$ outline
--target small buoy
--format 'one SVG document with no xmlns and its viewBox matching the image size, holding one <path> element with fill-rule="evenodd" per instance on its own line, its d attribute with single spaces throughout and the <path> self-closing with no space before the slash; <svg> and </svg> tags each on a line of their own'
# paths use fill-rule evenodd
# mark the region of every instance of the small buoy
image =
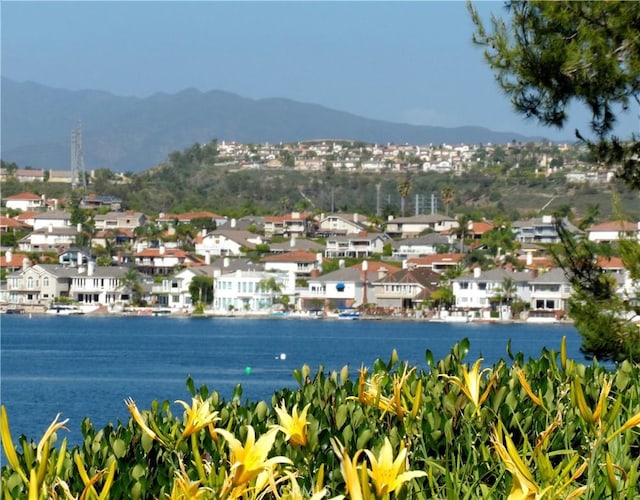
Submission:
<svg viewBox="0 0 640 500">
<path fill-rule="evenodd" d="M 282 353 L 279 355 L 279 359 L 282 360 L 286 360 L 286 353 Z"/>
<path fill-rule="evenodd" d="M 252 371 L 252 368 L 250 366 L 246 366 L 245 369 L 245 374 L 250 375 Z"/>
</svg>

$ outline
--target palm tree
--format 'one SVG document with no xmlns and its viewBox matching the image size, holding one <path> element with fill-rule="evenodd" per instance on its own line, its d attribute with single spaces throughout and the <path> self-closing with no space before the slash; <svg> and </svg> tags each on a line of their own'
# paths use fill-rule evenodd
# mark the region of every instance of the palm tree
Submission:
<svg viewBox="0 0 640 500">
<path fill-rule="evenodd" d="M 448 217 L 448 211 L 450 203 L 455 199 L 455 191 L 452 185 L 447 185 L 442 188 L 441 193 L 441 198 L 445 206 L 445 213 Z"/>
<path fill-rule="evenodd" d="M 400 195 L 401 201 L 401 213 L 404 218 L 405 215 L 405 204 L 406 198 L 409 194 L 411 189 L 411 184 L 408 178 L 398 184 L 398 191 Z"/>
<path fill-rule="evenodd" d="M 125 273 L 120 280 L 120 288 L 130 291 L 130 297 L 129 302 L 136 305 L 141 303 L 142 294 L 142 290 L 141 277 L 139 272 L 135 268 L 131 267 Z"/>
<path fill-rule="evenodd" d="M 516 283 L 513 278 L 505 277 L 502 282 L 500 286 L 496 291 L 496 299 L 502 304 L 506 304 L 510 305 L 515 298 L 517 298 L 517 287 Z"/>
</svg>

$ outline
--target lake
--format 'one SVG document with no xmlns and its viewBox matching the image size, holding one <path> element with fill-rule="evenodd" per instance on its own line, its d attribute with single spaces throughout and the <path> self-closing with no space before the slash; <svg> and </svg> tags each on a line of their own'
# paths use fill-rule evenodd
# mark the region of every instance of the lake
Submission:
<svg viewBox="0 0 640 500">
<path fill-rule="evenodd" d="M 131 396 L 142 410 L 149 408 L 152 400 L 191 400 L 184 381 L 191 374 L 197 386 L 205 384 L 229 400 L 235 385 L 242 384 L 242 400 L 270 400 L 274 391 L 286 387 L 296 388 L 292 371 L 308 363 L 313 374 L 320 364 L 327 370 L 338 370 L 348 363 L 353 379 L 361 365 L 371 367 L 377 357 L 387 361 L 394 348 L 402 359 L 426 369 L 425 352 L 431 349 L 437 361 L 446 355 L 457 341 L 468 337 L 471 346 L 467 360 L 473 362 L 479 355 L 485 358 L 484 367 L 506 358 L 507 341 L 511 339 L 513 352 L 522 352 L 527 357 L 537 357 L 543 347 L 559 350 L 561 338 L 566 335 L 568 355 L 582 362 L 579 336 L 573 326 L 508 324 L 456 324 L 432 322 L 214 318 L 204 319 L 183 318 L 75 316 L 60 317 L 17 315 L 3 315 L 1 319 L 1 399 L 7 410 L 14 440 L 22 433 L 35 440 L 39 438 L 58 412 L 69 419 L 67 437 L 73 445 L 81 439 L 80 422 L 87 415 L 99 429 L 109 422 L 129 419 L 123 400 Z"/>
</svg>

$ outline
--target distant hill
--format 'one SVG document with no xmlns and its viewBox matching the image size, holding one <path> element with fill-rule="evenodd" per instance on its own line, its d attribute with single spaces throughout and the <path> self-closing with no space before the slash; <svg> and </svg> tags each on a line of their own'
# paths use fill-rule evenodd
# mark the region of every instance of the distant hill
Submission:
<svg viewBox="0 0 640 500">
<path fill-rule="evenodd" d="M 20 83 L 2 76 L 1 114 L 2 126 L 1 137 L 2 159 L 19 165 L 48 169 L 70 169 L 71 132 L 82 120 L 84 161 L 87 170 L 104 167 L 117 171 L 138 172 L 152 167 L 165 160 L 170 152 L 179 151 L 197 142 L 207 143 L 214 139 L 247 143 L 272 143 L 319 139 L 345 139 L 384 144 L 389 143 L 430 144 L 490 143 L 500 144 L 512 141 L 528 141 L 540 139 L 473 126 L 450 128 L 402 124 L 370 119 L 316 105 L 280 98 L 248 99 L 229 92 L 188 89 L 175 94 L 158 93 L 146 98 L 123 97 L 96 90 L 71 91 L 53 88 L 30 82 Z"/>
</svg>

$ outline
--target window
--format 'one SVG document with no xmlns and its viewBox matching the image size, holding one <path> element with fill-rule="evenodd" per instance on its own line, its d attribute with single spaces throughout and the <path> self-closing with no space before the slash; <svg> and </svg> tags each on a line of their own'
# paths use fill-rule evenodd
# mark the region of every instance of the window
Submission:
<svg viewBox="0 0 640 500">
<path fill-rule="evenodd" d="M 49 285 L 49 279 L 48 277 L 44 277 L 43 280 L 43 285 L 44 287 L 48 287 Z"/>
</svg>

